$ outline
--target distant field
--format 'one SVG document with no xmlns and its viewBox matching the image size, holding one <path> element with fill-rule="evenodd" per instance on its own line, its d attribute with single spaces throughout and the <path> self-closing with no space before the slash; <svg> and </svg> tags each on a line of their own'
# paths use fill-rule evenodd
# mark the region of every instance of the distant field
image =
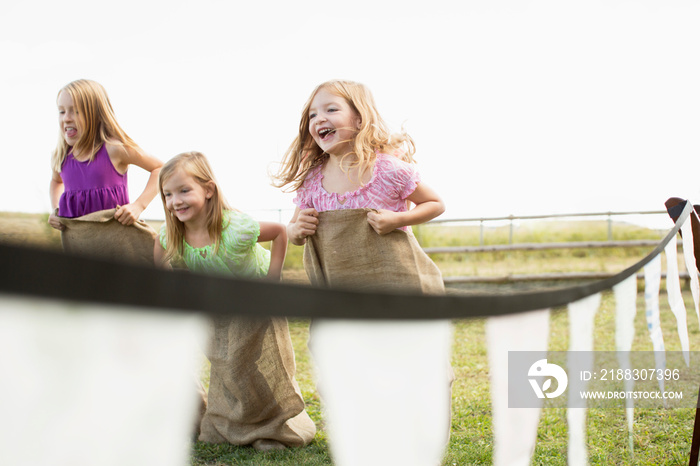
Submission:
<svg viewBox="0 0 700 466">
<path fill-rule="evenodd" d="M 0 212 L 0 242 L 29 246 L 53 248 L 61 249 L 61 243 L 60 232 L 49 226 L 48 221 L 48 214 L 37 214 L 6 212 Z M 160 221 L 149 221 L 148 223 L 157 230 L 163 222 Z"/>
<path fill-rule="evenodd" d="M 0 212 L 0 241 L 7 243 L 29 246 L 36 246 L 54 248 L 60 248 L 60 233 L 49 226 L 47 222 L 48 215 L 16 213 Z"/>
</svg>

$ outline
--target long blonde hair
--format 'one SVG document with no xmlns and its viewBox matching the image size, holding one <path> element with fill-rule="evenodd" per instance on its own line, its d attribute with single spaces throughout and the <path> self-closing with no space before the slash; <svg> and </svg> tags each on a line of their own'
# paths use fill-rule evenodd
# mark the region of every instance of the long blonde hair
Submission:
<svg viewBox="0 0 700 466">
<path fill-rule="evenodd" d="M 52 169 L 59 173 L 68 154 L 71 150 L 76 150 L 81 154 L 90 154 L 88 161 L 92 161 L 99 148 L 105 143 L 124 145 L 140 151 L 139 147 L 125 132 L 118 123 L 106 91 L 102 85 L 94 81 L 82 79 L 69 83 L 58 91 L 57 98 L 63 92 L 67 92 L 71 97 L 77 113 L 76 117 L 83 133 L 74 147 L 68 146 L 60 130 L 57 145 L 52 154 L 51 161 Z"/>
<path fill-rule="evenodd" d="M 207 200 L 206 211 L 207 227 L 210 237 L 214 239 L 214 254 L 218 252 L 223 230 L 223 214 L 225 210 L 234 210 L 228 204 L 220 190 L 210 165 L 206 157 L 200 152 L 192 151 L 179 154 L 164 164 L 160 171 L 158 185 L 161 198 L 165 212 L 166 222 L 166 238 L 165 261 L 182 258 L 184 249 L 185 225 L 172 212 L 167 209 L 165 196 L 163 190 L 163 185 L 177 170 L 182 170 L 203 186 L 213 181 L 213 196 Z"/>
<path fill-rule="evenodd" d="M 361 118 L 360 127 L 352 142 L 352 150 L 343 156 L 343 158 L 353 155 L 358 159 L 350 166 L 359 168 L 359 177 L 375 163 L 377 153 L 387 153 L 412 163 L 415 146 L 412 138 L 403 130 L 397 134 L 392 134 L 387 125 L 377 111 L 373 96 L 366 86 L 357 82 L 341 80 L 331 80 L 323 83 L 316 87 L 307 101 L 302 111 L 298 134 L 284 155 L 279 171 L 272 176 L 274 186 L 281 187 L 290 186 L 290 191 L 296 191 L 303 183 L 309 171 L 323 164 L 328 157 L 315 142 L 309 133 L 310 123 L 309 112 L 313 99 L 320 90 L 325 89 L 332 93 L 345 99 L 350 106 Z"/>
</svg>

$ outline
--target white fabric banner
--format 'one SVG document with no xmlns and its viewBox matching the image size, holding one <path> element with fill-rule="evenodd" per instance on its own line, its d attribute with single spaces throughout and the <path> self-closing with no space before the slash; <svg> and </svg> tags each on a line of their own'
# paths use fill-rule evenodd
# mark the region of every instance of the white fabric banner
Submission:
<svg viewBox="0 0 700 466">
<path fill-rule="evenodd" d="M 593 367 L 593 335 L 595 315 L 600 305 L 602 295 L 596 294 L 569 304 L 568 310 L 570 333 L 570 339 L 569 352 L 576 352 L 575 357 L 569 357 L 567 363 L 569 374 L 577 374 L 583 371 L 591 371 Z M 588 465 L 588 452 L 586 444 L 586 429 L 587 409 L 581 408 L 567 408 L 567 421 L 569 433 L 568 444 L 568 466 L 583 466 Z M 578 377 L 569 377 L 569 393 L 578 393 L 586 390 L 588 382 Z"/>
<path fill-rule="evenodd" d="M 203 346 L 208 335 L 204 318 L 192 315 L 168 314 L 133 308 L 110 308 L 0 295 L 0 441 L 0 464 L 16 466 L 60 466 L 189 465 L 189 451 L 198 399 L 192 376 L 199 373 Z"/>
<path fill-rule="evenodd" d="M 627 279 L 613 287 L 614 294 L 616 302 L 616 332 L 615 337 L 616 347 L 620 369 L 625 370 L 631 369 L 631 364 L 629 353 L 631 349 L 635 331 L 634 324 L 634 320 L 636 313 L 637 283 L 635 273 Z M 633 440 L 632 436 L 633 428 L 633 414 L 634 404 L 632 398 L 626 398 L 626 414 L 628 425 L 628 436 L 630 452 L 633 452 Z M 624 383 L 626 391 L 632 391 L 634 387 L 634 381 L 630 379 L 626 379 Z"/>
<path fill-rule="evenodd" d="M 334 462 L 337 466 L 373 465 L 382 466 L 391 464 L 413 466 L 440 464 L 449 439 L 450 423 L 450 386 L 453 374 L 450 364 L 452 337 L 452 323 L 447 320 L 417 321 L 380 321 L 317 319 L 311 323 L 309 344 L 316 368 L 318 390 L 323 403 L 330 448 Z"/>
<path fill-rule="evenodd" d="M 498 466 L 528 466 L 535 448 L 541 408 L 508 408 L 508 351 L 542 351 L 542 358 L 546 358 L 549 334 L 549 320 L 550 312 L 548 309 L 525 313 L 487 318 L 486 332 L 490 372 L 494 442 L 493 465 Z"/>
<path fill-rule="evenodd" d="M 683 251 L 684 258 L 687 270 L 690 277 L 690 286 L 695 306 L 696 315 L 700 323 L 700 285 L 698 281 L 698 271 L 696 261 L 694 254 L 694 242 L 690 217 L 681 227 Z M 691 215 L 695 215 L 693 212 Z"/>
<path fill-rule="evenodd" d="M 644 268 L 645 286 L 645 314 L 647 323 L 647 327 L 652 343 L 655 359 L 655 369 L 663 371 L 666 367 L 665 349 L 660 320 L 659 300 L 659 296 L 661 277 L 661 260 L 660 255 L 656 255 Z M 664 390 L 664 381 L 661 377 L 658 381 L 660 390 L 663 394 Z"/>
<path fill-rule="evenodd" d="M 644 268 L 645 288 L 646 320 L 649 333 L 654 351 L 664 351 L 664 342 L 660 322 L 659 297 L 661 274 L 661 260 L 658 255 L 648 263 Z"/>
<path fill-rule="evenodd" d="M 680 284 L 677 253 L 677 238 L 674 236 L 665 247 L 666 263 L 666 281 L 667 297 L 670 308 L 676 319 L 677 329 L 681 346 L 686 364 L 689 368 L 689 339 L 687 323 L 687 312 L 683 298 Z"/>
</svg>

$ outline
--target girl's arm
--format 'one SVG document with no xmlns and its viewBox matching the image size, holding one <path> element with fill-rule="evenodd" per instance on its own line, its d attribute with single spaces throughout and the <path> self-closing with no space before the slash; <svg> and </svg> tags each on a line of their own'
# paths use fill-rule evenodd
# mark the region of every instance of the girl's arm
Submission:
<svg viewBox="0 0 700 466">
<path fill-rule="evenodd" d="M 407 199 L 415 204 L 415 207 L 405 212 L 395 212 L 382 209 L 368 212 L 368 222 L 378 234 L 386 234 L 398 228 L 406 226 L 421 224 L 426 222 L 442 214 L 445 209 L 444 203 L 440 197 L 434 190 L 423 183 L 419 183 L 414 191 Z"/>
<path fill-rule="evenodd" d="M 315 234 L 317 226 L 319 222 L 318 218 L 318 213 L 315 209 L 311 208 L 301 210 L 297 206 L 294 213 L 287 227 L 287 234 L 293 245 L 301 246 L 306 243 L 306 237 Z"/>
<path fill-rule="evenodd" d="M 260 222 L 260 234 L 258 238 L 258 242 L 262 242 L 271 241 L 271 259 L 267 277 L 277 281 L 281 280 L 281 274 L 286 255 L 287 247 L 287 232 L 285 226 L 279 223 L 267 222 Z"/>
<path fill-rule="evenodd" d="M 125 173 L 129 165 L 135 165 L 149 172 L 150 176 L 143 192 L 136 200 L 125 206 L 118 206 L 114 218 L 124 225 L 130 225 L 137 221 L 140 215 L 146 208 L 154 198 L 158 192 L 158 175 L 163 163 L 158 159 L 145 153 L 139 149 L 135 149 L 127 146 L 108 144 L 107 145 L 107 151 L 116 169 L 121 173 Z"/>
<path fill-rule="evenodd" d="M 62 230 L 65 228 L 58 218 L 57 213 L 60 197 L 64 190 L 64 184 L 60 175 L 58 172 L 53 171 L 50 183 L 49 191 L 51 208 L 51 212 L 49 216 L 48 222 L 50 226 L 58 230 Z"/>
</svg>

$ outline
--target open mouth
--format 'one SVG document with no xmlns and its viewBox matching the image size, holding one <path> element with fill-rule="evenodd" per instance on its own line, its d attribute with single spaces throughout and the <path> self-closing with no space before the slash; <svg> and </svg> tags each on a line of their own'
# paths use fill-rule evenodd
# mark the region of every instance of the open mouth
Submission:
<svg viewBox="0 0 700 466">
<path fill-rule="evenodd" d="M 65 130 L 64 130 L 67 137 L 75 137 L 77 134 L 77 129 L 73 127 L 66 127 Z"/>
<path fill-rule="evenodd" d="M 328 128 L 324 128 L 318 131 L 318 133 L 319 137 L 323 140 L 324 140 L 332 134 L 335 133 L 335 130 Z"/>
</svg>

